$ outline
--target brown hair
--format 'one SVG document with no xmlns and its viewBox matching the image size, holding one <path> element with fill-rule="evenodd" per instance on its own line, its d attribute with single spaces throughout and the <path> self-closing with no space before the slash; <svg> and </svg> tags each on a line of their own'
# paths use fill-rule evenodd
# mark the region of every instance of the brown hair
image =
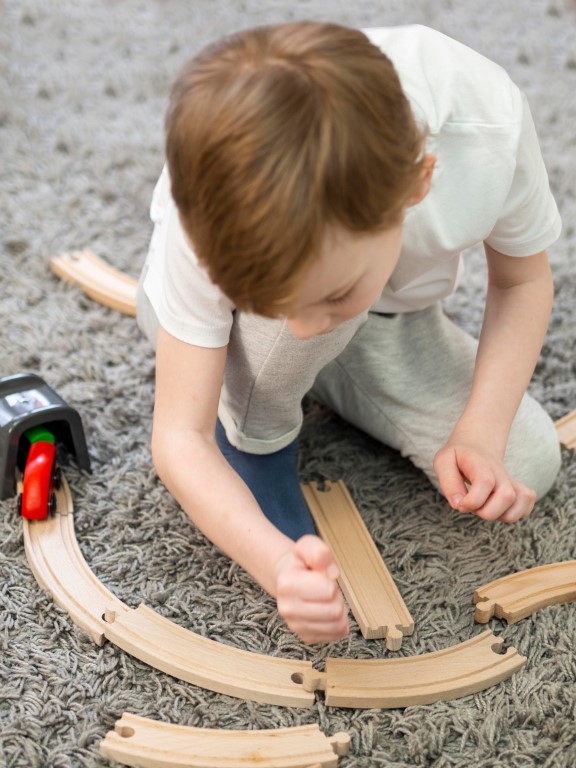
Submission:
<svg viewBox="0 0 576 768">
<path fill-rule="evenodd" d="M 293 297 L 306 268 L 317 257 L 326 225 L 339 225 L 352 232 L 373 232 L 395 224 L 416 188 L 421 173 L 424 133 L 418 128 L 391 61 L 359 31 L 328 23 L 303 22 L 248 29 L 208 46 L 187 64 L 173 86 L 166 122 L 166 152 L 173 193 L 183 227 L 215 284 L 241 309 L 275 317 Z"/>
</svg>

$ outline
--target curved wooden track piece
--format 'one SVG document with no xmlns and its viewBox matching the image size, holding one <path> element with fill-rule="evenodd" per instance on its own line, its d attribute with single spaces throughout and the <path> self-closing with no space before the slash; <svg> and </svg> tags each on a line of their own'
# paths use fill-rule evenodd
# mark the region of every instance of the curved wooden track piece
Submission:
<svg viewBox="0 0 576 768">
<path fill-rule="evenodd" d="M 67 481 L 63 476 L 61 488 L 57 491 L 58 513 L 43 520 L 30 521 L 23 518 L 24 543 L 27 560 L 39 585 L 48 591 L 57 605 L 68 613 L 74 622 L 89 634 L 98 645 L 103 645 L 106 624 L 102 617 L 107 606 L 113 606 L 118 613 L 128 610 L 128 606 L 114 596 L 95 576 L 86 562 L 78 546 L 74 531 L 72 499 Z"/>
<path fill-rule="evenodd" d="M 559 437 L 560 442 L 567 448 L 570 449 L 576 448 L 576 410 L 555 422 L 555 424 Z"/>
<path fill-rule="evenodd" d="M 112 267 L 88 249 L 55 256 L 51 261 L 51 267 L 55 274 L 65 280 L 80 286 L 88 296 L 105 305 L 121 312 L 132 316 L 136 316 L 136 293 L 137 281 L 133 278 Z"/>
<path fill-rule="evenodd" d="M 211 690 L 260 702 L 294 706 L 312 706 L 315 696 L 292 679 L 313 669 L 310 662 L 273 657 L 236 649 L 208 639 L 177 625 L 143 605 L 134 611 L 113 595 L 96 577 L 80 552 L 74 532 L 72 499 L 67 481 L 63 476 L 61 489 L 57 493 L 58 511 L 54 516 L 38 521 L 23 520 L 26 557 L 38 583 L 51 594 L 55 602 L 68 613 L 74 622 L 88 633 L 99 646 L 106 638 L 133 655 L 160 670 Z"/>
<path fill-rule="evenodd" d="M 304 687 L 314 690 L 326 690 L 326 705 L 333 706 L 358 708 L 391 708 L 425 704 L 457 698 L 481 691 L 508 678 L 527 662 L 512 646 L 503 654 L 498 653 L 504 641 L 488 630 L 478 636 L 458 645 L 437 652 L 411 657 L 380 660 L 358 660 L 327 658 L 325 673 L 309 673 L 302 678 Z"/>
<path fill-rule="evenodd" d="M 326 673 L 314 671 L 310 662 L 266 656 L 236 649 L 202 637 L 173 623 L 143 605 L 134 611 L 120 601 L 99 582 L 82 556 L 75 537 L 70 489 L 64 476 L 58 495 L 58 512 L 52 517 L 37 521 L 23 520 L 26 555 L 39 584 L 51 593 L 56 603 L 100 645 L 105 637 L 138 658 L 167 673 L 214 691 L 266 703 L 296 706 L 312 706 L 316 689 L 326 691 L 326 704 L 330 706 L 375 707 L 401 707 L 453 698 L 481 690 L 508 677 L 526 662 L 512 647 L 503 655 L 494 654 L 503 642 L 488 631 L 467 643 L 435 653 L 411 658 L 383 660 L 350 660 L 326 659 Z"/>
<path fill-rule="evenodd" d="M 203 637 L 175 624 L 144 605 L 140 605 L 137 609 L 114 614 L 114 609 L 106 613 L 106 637 L 116 645 L 137 658 L 175 677 L 214 691 L 259 702 L 295 706 L 311 706 L 314 701 L 314 694 L 305 690 L 294 680 L 313 669 L 310 662 L 267 656 L 237 649 Z"/>
<path fill-rule="evenodd" d="M 320 534 L 332 549 L 339 563 L 341 572 L 340 585 L 365 639 L 385 638 L 388 650 L 400 650 L 403 636 L 411 635 L 414 629 L 414 622 L 352 499 L 343 482 L 336 483 L 325 482 L 325 491 L 314 484 L 302 485 L 303 492 Z"/>
<path fill-rule="evenodd" d="M 350 738 L 347 733 L 338 733 L 331 737 L 325 736 L 316 725 L 258 731 L 232 731 L 188 727 L 164 723 L 124 713 L 115 726 L 115 730 L 108 732 L 100 747 L 100 753 L 103 757 L 131 766 L 146 768 L 172 768 L 178 766 L 189 768 L 238 768 L 238 766 L 276 768 L 333 768 L 338 764 L 338 756 L 348 754 Z"/>
<path fill-rule="evenodd" d="M 474 594 L 475 612 L 475 621 L 486 624 L 493 615 L 511 624 L 523 619 L 537 610 L 550 605 L 568 603 L 576 600 L 576 560 L 536 567 L 508 575 L 477 589 Z"/>
</svg>

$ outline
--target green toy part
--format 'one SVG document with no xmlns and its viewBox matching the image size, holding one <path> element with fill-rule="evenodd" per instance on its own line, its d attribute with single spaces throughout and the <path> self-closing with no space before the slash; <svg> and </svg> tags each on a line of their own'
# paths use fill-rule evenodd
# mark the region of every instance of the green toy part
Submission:
<svg viewBox="0 0 576 768">
<path fill-rule="evenodd" d="M 23 434 L 29 442 L 31 444 L 38 442 L 47 442 L 53 444 L 56 442 L 53 433 L 43 426 L 41 425 L 29 429 Z"/>
</svg>

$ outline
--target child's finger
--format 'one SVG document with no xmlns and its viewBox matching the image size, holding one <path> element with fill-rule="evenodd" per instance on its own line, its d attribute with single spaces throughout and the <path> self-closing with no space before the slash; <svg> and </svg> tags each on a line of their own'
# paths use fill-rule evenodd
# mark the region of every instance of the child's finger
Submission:
<svg viewBox="0 0 576 768">
<path fill-rule="evenodd" d="M 290 627 L 305 643 L 320 643 L 333 642 L 343 638 L 348 634 L 349 629 L 347 620 L 345 618 L 337 623 L 320 623 L 313 621 L 296 625 Z"/>
<path fill-rule="evenodd" d="M 300 568 L 292 568 L 284 571 L 279 575 L 277 585 L 278 599 L 285 597 L 291 600 L 297 600 L 301 602 L 328 602 L 337 600 L 339 595 L 339 589 L 336 581 L 331 579 L 323 572 Z"/>
<path fill-rule="evenodd" d="M 499 486 L 490 499 L 477 514 L 485 520 L 512 523 L 528 516 L 532 510 L 536 499 L 536 493 L 522 484 L 515 485 L 509 481 Z"/>
<path fill-rule="evenodd" d="M 497 521 L 500 522 L 511 524 L 527 518 L 533 510 L 536 494 L 534 493 L 533 499 L 529 497 L 530 498 L 519 497 L 516 501 Z"/>
<path fill-rule="evenodd" d="M 494 491 L 496 486 L 496 481 L 492 472 L 483 472 L 470 478 L 470 484 L 466 494 L 459 502 L 458 509 L 465 512 L 469 512 L 478 513 L 487 503 Z M 493 520 L 493 517 L 488 518 Z"/>
<path fill-rule="evenodd" d="M 459 467 L 455 450 L 451 448 L 439 451 L 434 460 L 434 469 L 436 473 L 443 493 L 451 506 L 455 509 L 460 509 L 460 504 L 468 491 L 463 477 Z"/>
<path fill-rule="evenodd" d="M 339 569 L 334 555 L 328 546 L 319 537 L 311 535 L 305 535 L 296 542 L 294 554 L 301 559 L 310 570 L 325 572 L 333 581 L 339 577 Z"/>
</svg>

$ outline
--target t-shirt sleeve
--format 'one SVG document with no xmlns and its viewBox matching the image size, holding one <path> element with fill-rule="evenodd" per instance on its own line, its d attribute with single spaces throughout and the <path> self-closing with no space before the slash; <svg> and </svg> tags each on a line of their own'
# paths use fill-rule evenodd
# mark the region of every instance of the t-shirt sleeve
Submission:
<svg viewBox="0 0 576 768">
<path fill-rule="evenodd" d="M 498 220 L 485 242 L 497 251 L 510 256 L 527 256 L 536 254 L 546 249 L 559 237 L 561 230 L 561 221 L 557 206 L 550 190 L 548 177 L 542 156 L 534 124 L 526 98 L 522 95 L 522 122 L 517 150 L 516 165 L 510 189 Z"/>
<path fill-rule="evenodd" d="M 154 226 L 148 259 L 148 269 L 143 286 L 161 325 L 168 333 L 187 343 L 210 348 L 225 346 L 228 342 L 233 319 L 234 305 L 211 280 L 207 272 L 199 262 L 182 228 L 177 210 L 169 191 L 169 179 L 165 169 L 154 192 L 151 208 L 151 216 Z"/>
</svg>

